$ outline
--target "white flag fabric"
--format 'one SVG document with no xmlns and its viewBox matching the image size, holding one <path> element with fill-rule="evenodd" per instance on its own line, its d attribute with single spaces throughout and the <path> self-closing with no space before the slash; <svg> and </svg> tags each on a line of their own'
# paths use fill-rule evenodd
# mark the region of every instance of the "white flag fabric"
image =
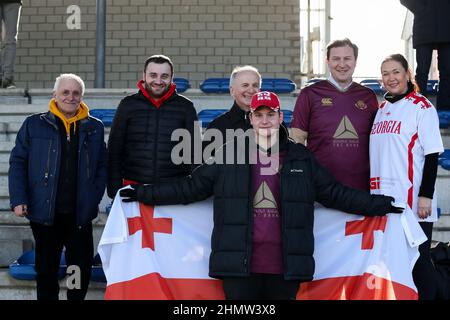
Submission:
<svg viewBox="0 0 450 320">
<path fill-rule="evenodd" d="M 157 207 L 147 206 L 137 202 L 127 203 L 122 202 L 118 194 L 115 199 L 102 235 L 98 248 L 107 281 L 105 299 L 223 299 L 222 282 L 208 277 L 208 263 L 210 251 L 210 240 L 212 228 L 212 201 L 208 200 L 187 206 L 161 206 Z"/>
<path fill-rule="evenodd" d="M 316 263 L 316 268 L 313 281 L 303 285 L 297 298 L 304 299 L 349 299 L 353 300 L 392 299 L 417 299 L 417 291 L 412 278 L 412 269 L 419 255 L 418 246 L 427 239 L 409 208 L 402 214 L 392 214 L 382 217 L 366 217 L 348 214 L 318 206 L 315 210 L 315 222 L 314 226 L 315 248 L 314 256 Z"/>
<path fill-rule="evenodd" d="M 187 205 L 163 206 L 148 206 L 137 202 L 124 203 L 117 194 L 98 247 L 107 281 L 106 299 L 224 299 L 221 281 L 208 277 L 208 263 L 210 251 L 210 238 L 213 226 L 212 199 Z M 403 215 L 390 214 L 385 217 L 368 218 L 319 207 L 315 210 L 315 223 L 314 227 L 316 271 L 312 282 L 302 284 L 297 299 L 417 299 L 417 291 L 412 279 L 412 268 L 418 256 L 417 246 L 423 241 L 423 236 L 416 220 L 406 218 L 412 213 L 407 211 Z"/>
</svg>

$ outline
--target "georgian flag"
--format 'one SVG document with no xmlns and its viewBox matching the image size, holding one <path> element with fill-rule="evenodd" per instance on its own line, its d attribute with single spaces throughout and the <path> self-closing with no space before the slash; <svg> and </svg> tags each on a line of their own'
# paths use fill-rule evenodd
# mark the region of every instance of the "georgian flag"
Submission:
<svg viewBox="0 0 450 320">
<path fill-rule="evenodd" d="M 213 226 L 212 217 L 212 199 L 187 205 L 159 206 L 151 207 L 138 202 L 124 203 L 117 194 L 98 247 L 107 281 L 105 299 L 224 299 L 221 281 L 208 277 L 208 263 L 210 251 L 210 238 Z M 418 256 L 418 245 L 426 239 L 410 210 L 401 215 L 391 214 L 384 217 L 367 218 L 318 207 L 315 212 L 315 249 L 316 271 L 312 282 L 302 284 L 297 299 L 417 299 L 417 291 L 412 279 L 412 269 Z"/>
</svg>

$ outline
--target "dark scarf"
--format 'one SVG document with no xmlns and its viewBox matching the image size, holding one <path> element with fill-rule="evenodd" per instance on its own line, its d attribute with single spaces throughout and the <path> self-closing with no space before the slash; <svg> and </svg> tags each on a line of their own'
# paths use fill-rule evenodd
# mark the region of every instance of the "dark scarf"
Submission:
<svg viewBox="0 0 450 320">
<path fill-rule="evenodd" d="M 412 82 L 410 81 L 408 81 L 408 87 L 407 91 L 403 94 L 395 96 L 388 92 L 384 95 L 384 99 L 391 103 L 394 103 L 404 98 L 412 92 L 416 91 L 415 90 L 415 88 Z"/>
</svg>

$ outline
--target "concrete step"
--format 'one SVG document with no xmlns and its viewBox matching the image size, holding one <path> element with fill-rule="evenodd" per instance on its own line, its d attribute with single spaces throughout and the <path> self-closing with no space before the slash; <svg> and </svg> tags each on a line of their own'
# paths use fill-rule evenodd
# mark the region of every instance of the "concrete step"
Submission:
<svg viewBox="0 0 450 320">
<path fill-rule="evenodd" d="M 19 257 L 24 252 L 33 248 L 34 239 L 29 224 L 29 220 L 25 218 L 17 217 L 10 211 L 0 211 L 0 267 L 4 267 L 7 266 Z M 103 213 L 100 213 L 97 218 L 93 220 L 94 251 L 96 252 L 98 244 L 106 222 L 107 215 Z"/>
<path fill-rule="evenodd" d="M 9 198 L 3 197 L 2 199 L 0 196 L 0 211 L 9 211 L 10 209 L 10 207 Z"/>
<path fill-rule="evenodd" d="M 13 141 L 0 141 L 0 152 L 7 152 L 9 153 L 13 148 L 15 144 L 15 142 Z"/>
<path fill-rule="evenodd" d="M 11 131 L 9 125 L 7 130 L 2 132 L 2 127 L 7 127 L 2 125 L 0 122 L 0 144 L 4 144 L 3 150 L 0 150 L 0 152 L 10 152 L 14 146 L 16 140 L 17 134 L 22 124 L 23 123 L 17 124 L 17 126 L 13 125 Z M 105 133 L 104 136 L 104 140 L 106 144 L 107 142 L 109 137 L 110 129 L 109 127 L 105 128 L 104 129 Z"/>
<path fill-rule="evenodd" d="M 441 214 L 441 215 L 438 221 L 433 224 L 433 230 L 432 239 L 438 241 L 449 242 L 450 240 L 450 213 L 444 213 L 446 214 Z"/>
<path fill-rule="evenodd" d="M 10 89 L 6 90 L 0 90 L 1 91 L 0 96 L 0 104 L 3 105 L 24 105 L 29 103 L 29 98 L 25 96 L 25 92 L 24 89 Z"/>
<path fill-rule="evenodd" d="M 9 198 L 8 179 L 6 175 L 0 175 L 0 177 L 5 183 L 0 184 L 0 210 L 9 210 Z M 105 208 L 110 204 L 111 200 L 107 197 L 106 190 L 101 201 L 99 205 L 100 211 L 101 212 L 105 212 Z"/>
<path fill-rule="evenodd" d="M 443 144 L 446 149 L 450 148 L 450 135 L 446 134 L 445 135 L 441 135 L 443 142 Z"/>
<path fill-rule="evenodd" d="M 0 211 L 0 226 L 10 225 L 11 226 L 27 226 L 29 225 L 28 220 L 20 217 L 16 217 L 10 210 L 2 210 L 4 211 Z M 93 226 L 96 227 L 104 227 L 105 224 L 108 216 L 104 213 L 100 213 L 97 218 L 93 220 Z"/>
<path fill-rule="evenodd" d="M 450 229 L 440 229 L 434 228 L 433 231 L 432 235 L 432 239 L 435 241 L 448 242 L 450 241 Z"/>
<path fill-rule="evenodd" d="M 10 206 L 9 195 L 0 196 L 0 212 L 3 211 L 10 211 Z M 99 206 L 100 212 L 100 213 L 104 213 L 106 212 L 106 208 L 111 202 L 111 201 L 107 196 L 105 191 L 105 194 Z"/>
<path fill-rule="evenodd" d="M 7 175 L 8 174 L 9 166 L 9 162 L 0 162 L 0 175 L 5 175 L 5 174 Z"/>
<path fill-rule="evenodd" d="M 438 174 L 435 187 L 435 191 L 437 199 L 438 207 L 440 207 L 443 214 L 450 213 L 450 170 L 445 170 L 439 166 L 438 169 Z"/>
<path fill-rule="evenodd" d="M 36 113 L 43 112 L 48 110 L 48 103 L 46 104 L 20 104 L 10 105 L 0 104 L 0 115 L 2 116 L 2 120 L 4 119 L 3 116 L 15 116 L 17 115 L 24 116 Z"/>
<path fill-rule="evenodd" d="M 448 213 L 444 214 L 441 214 L 438 221 L 433 225 L 434 227 L 435 228 L 441 230 L 445 229 L 449 229 L 450 231 L 450 214 Z M 450 242 L 450 239 L 449 240 Z"/>
<path fill-rule="evenodd" d="M 8 163 L 9 166 L 10 151 L 0 151 L 0 163 Z"/>
<path fill-rule="evenodd" d="M 8 141 L 12 139 L 2 139 L 2 136 L 13 136 L 12 142 L 13 140 L 14 142 L 15 138 L 15 137 L 22 125 L 26 117 L 25 116 L 21 119 L 10 117 L 10 118 L 9 122 L 7 119 L 3 119 L 3 115 L 0 121 L 0 141 Z M 110 127 L 105 127 L 105 134 L 110 132 Z M 107 138 L 107 135 L 105 135 L 105 138 Z"/>
<path fill-rule="evenodd" d="M 0 185 L 0 198 L 4 198 L 9 197 L 9 193 L 8 186 L 6 185 Z"/>
<path fill-rule="evenodd" d="M 36 282 L 31 280 L 29 281 L 15 279 L 10 276 L 7 268 L 0 269 L 0 296 L 2 300 L 36 300 Z M 95 282 L 91 281 L 86 298 L 86 300 L 104 300 L 104 296 L 106 285 L 105 283 Z M 59 297 L 61 301 L 66 299 L 67 285 L 67 277 L 59 281 L 60 289 Z"/>
</svg>

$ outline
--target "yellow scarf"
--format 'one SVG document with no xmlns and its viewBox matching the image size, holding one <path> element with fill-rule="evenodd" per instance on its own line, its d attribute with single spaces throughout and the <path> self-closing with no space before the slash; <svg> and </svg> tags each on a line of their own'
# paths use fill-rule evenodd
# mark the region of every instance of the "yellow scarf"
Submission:
<svg viewBox="0 0 450 320">
<path fill-rule="evenodd" d="M 74 124 L 74 130 L 75 132 L 76 121 L 81 120 L 88 117 L 89 113 L 89 109 L 87 105 L 83 102 L 81 102 L 79 107 L 78 110 L 74 116 L 69 119 L 66 118 L 60 111 L 57 106 L 55 99 L 51 99 L 50 103 L 49 104 L 49 111 L 52 113 L 62 121 L 65 127 L 68 141 L 70 141 L 70 127 L 73 122 Z"/>
</svg>

